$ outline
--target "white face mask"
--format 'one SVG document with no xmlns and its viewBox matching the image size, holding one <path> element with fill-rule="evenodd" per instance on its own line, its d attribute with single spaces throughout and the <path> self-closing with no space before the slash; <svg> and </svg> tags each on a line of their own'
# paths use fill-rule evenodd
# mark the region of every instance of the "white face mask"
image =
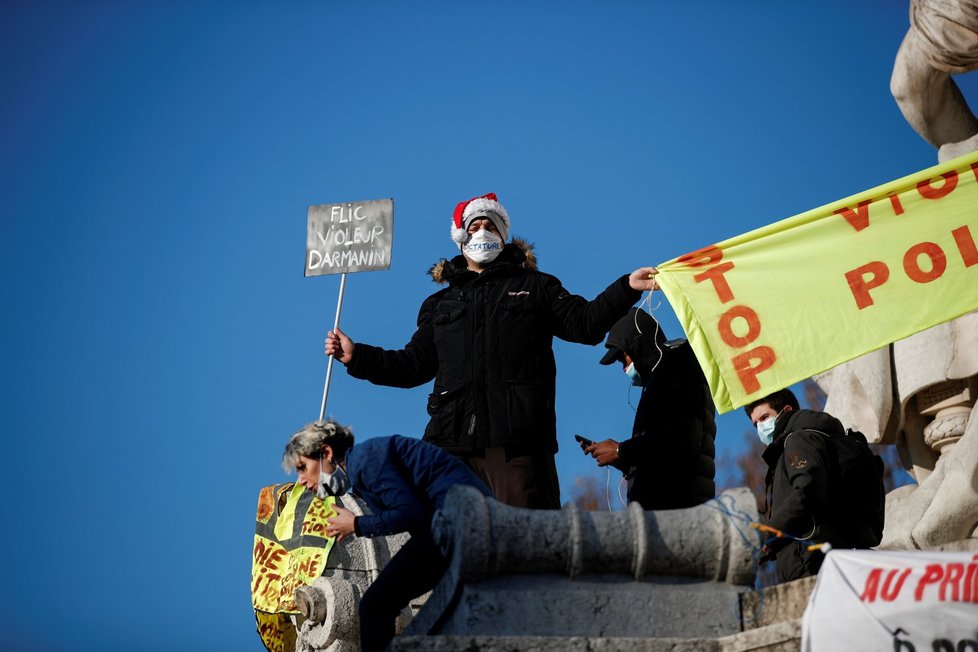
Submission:
<svg viewBox="0 0 978 652">
<path fill-rule="evenodd" d="M 339 496 L 345 494 L 349 487 L 349 480 L 344 470 L 337 464 L 334 473 L 328 473 L 324 471 L 323 461 L 321 456 L 320 461 L 320 476 L 319 483 L 317 487 L 317 497 L 324 499 L 328 496 Z"/>
<path fill-rule="evenodd" d="M 470 259 L 477 263 L 483 264 L 495 260 L 501 252 L 503 248 L 503 243 L 500 237 L 485 229 L 481 229 L 470 236 L 466 243 L 462 247 L 463 253 Z"/>
</svg>

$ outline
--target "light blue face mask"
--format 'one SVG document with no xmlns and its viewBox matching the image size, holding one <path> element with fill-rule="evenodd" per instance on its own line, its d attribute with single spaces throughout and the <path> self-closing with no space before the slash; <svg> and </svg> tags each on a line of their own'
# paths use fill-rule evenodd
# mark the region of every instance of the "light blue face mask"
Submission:
<svg viewBox="0 0 978 652">
<path fill-rule="evenodd" d="M 624 372 L 631 380 L 633 386 L 643 386 L 643 382 L 641 377 L 635 368 L 633 361 L 625 368 Z"/>
<path fill-rule="evenodd" d="M 773 436 L 776 426 L 777 415 L 758 422 L 756 426 L 758 436 L 761 442 L 766 446 L 770 445 L 773 440 Z"/>
</svg>

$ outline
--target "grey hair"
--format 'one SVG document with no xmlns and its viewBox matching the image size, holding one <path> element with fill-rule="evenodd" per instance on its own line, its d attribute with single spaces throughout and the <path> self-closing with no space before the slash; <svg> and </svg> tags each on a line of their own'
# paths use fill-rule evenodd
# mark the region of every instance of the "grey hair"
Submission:
<svg viewBox="0 0 978 652">
<path fill-rule="evenodd" d="M 324 445 L 329 445 L 332 450 L 335 460 L 344 461 L 347 450 L 354 444 L 354 436 L 350 428 L 331 420 L 317 421 L 308 424 L 292 435 L 285 448 L 282 459 L 282 466 L 288 472 L 293 471 L 298 463 L 301 456 L 312 458 L 318 458 Z"/>
</svg>

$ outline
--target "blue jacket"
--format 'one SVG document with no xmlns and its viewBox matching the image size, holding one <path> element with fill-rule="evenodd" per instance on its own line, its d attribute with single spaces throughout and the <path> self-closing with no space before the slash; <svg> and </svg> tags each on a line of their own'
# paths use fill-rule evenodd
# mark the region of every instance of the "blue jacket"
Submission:
<svg viewBox="0 0 978 652">
<path fill-rule="evenodd" d="M 355 522 L 356 534 L 369 537 L 407 532 L 414 534 L 428 530 L 433 513 L 442 507 L 448 490 L 454 485 L 465 485 L 474 487 L 490 498 L 492 493 L 479 478 L 457 458 L 435 446 L 417 439 L 395 435 L 366 440 L 353 446 L 346 456 L 346 469 L 354 490 L 369 506 L 374 513 L 357 517 Z"/>
</svg>

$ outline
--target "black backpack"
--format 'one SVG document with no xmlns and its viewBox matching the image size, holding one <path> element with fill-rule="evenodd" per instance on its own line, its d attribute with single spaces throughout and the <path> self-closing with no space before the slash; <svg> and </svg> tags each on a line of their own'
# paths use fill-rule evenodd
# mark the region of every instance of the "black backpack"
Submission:
<svg viewBox="0 0 978 652">
<path fill-rule="evenodd" d="M 832 436 L 817 430 L 809 430 L 825 436 L 829 450 L 834 452 L 833 486 L 830 493 L 833 510 L 840 525 L 840 537 L 853 547 L 872 547 L 878 545 L 882 539 L 884 525 L 885 493 L 883 481 L 884 467 L 882 459 L 871 450 L 863 433 L 848 428 L 844 436 Z"/>
</svg>

